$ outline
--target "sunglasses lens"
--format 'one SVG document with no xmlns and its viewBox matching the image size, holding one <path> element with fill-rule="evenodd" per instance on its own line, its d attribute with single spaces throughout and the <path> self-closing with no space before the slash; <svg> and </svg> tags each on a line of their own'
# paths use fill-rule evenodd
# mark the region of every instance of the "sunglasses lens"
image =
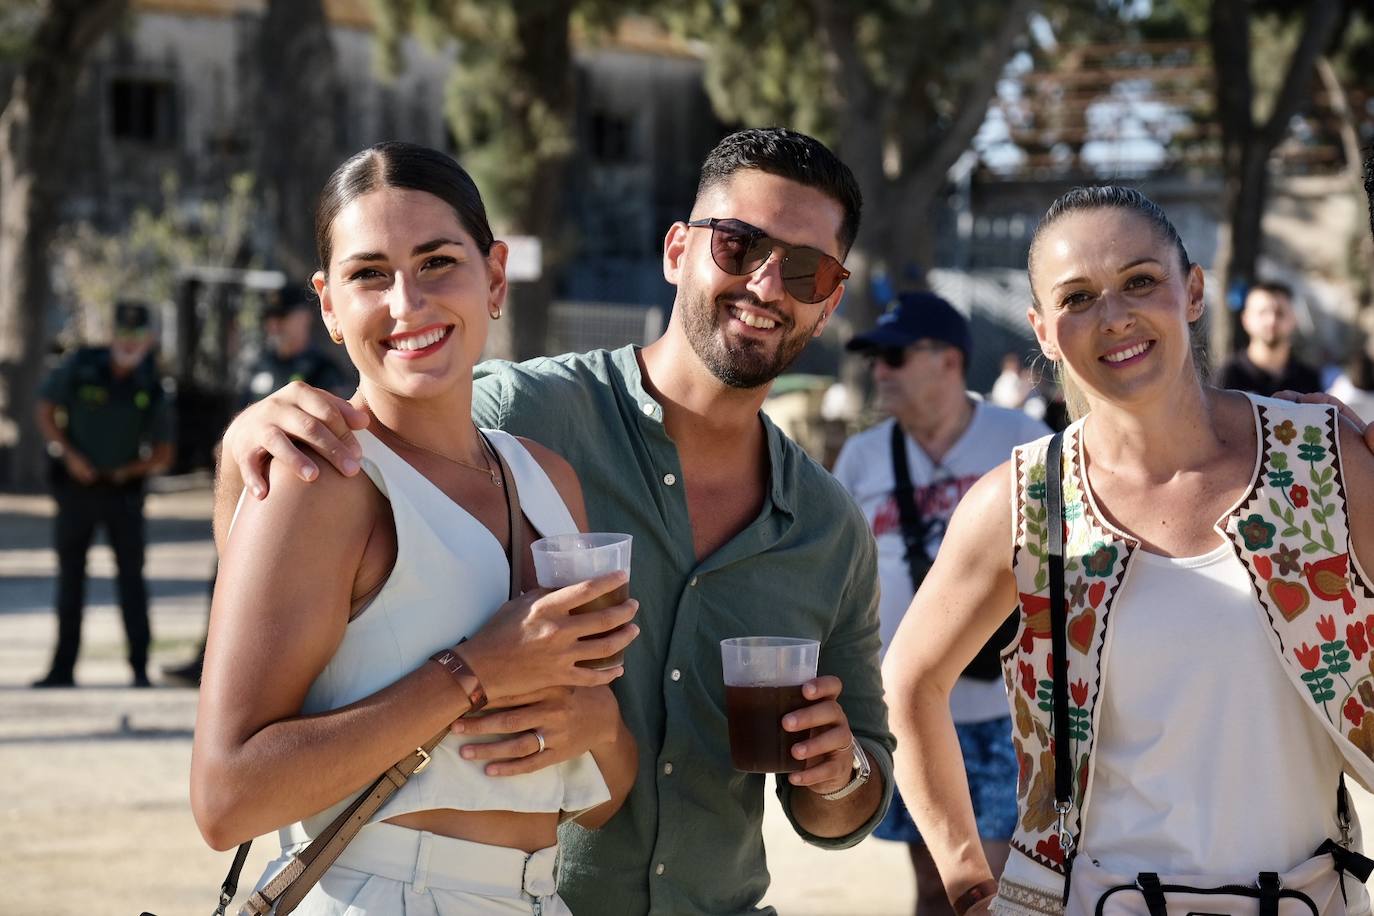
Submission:
<svg viewBox="0 0 1374 916">
<path fill-rule="evenodd" d="M 904 365 L 906 358 L 906 351 L 902 348 L 888 348 L 880 351 L 880 357 L 885 364 L 893 369 L 900 368 Z"/>
<path fill-rule="evenodd" d="M 769 255 L 769 248 L 762 243 L 762 237 L 756 232 L 724 221 L 713 226 L 712 245 L 712 255 L 717 265 L 725 272 L 738 276 L 746 275 L 757 269 Z"/>
</svg>

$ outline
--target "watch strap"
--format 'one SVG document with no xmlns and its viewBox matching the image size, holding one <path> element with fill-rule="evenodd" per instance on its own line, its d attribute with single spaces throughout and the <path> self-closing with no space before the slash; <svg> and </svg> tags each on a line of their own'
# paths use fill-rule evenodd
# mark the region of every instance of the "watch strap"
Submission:
<svg viewBox="0 0 1374 916">
<path fill-rule="evenodd" d="M 834 792 L 821 794 L 821 797 L 829 801 L 838 801 L 848 796 L 865 784 L 871 776 L 870 762 L 856 737 L 852 742 L 853 757 L 852 778 L 847 784 Z"/>
</svg>

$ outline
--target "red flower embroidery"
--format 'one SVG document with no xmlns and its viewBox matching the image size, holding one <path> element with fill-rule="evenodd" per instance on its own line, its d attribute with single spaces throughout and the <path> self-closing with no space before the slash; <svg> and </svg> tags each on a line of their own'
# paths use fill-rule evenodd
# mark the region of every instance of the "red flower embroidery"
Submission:
<svg viewBox="0 0 1374 916">
<path fill-rule="evenodd" d="M 1331 642 L 1335 640 L 1336 636 L 1335 624 L 1332 615 L 1320 616 L 1317 622 L 1317 629 L 1323 640 L 1327 642 Z"/>
<path fill-rule="evenodd" d="M 1351 696 L 1347 701 L 1343 709 L 1343 715 L 1352 722 L 1354 726 L 1358 727 L 1364 716 L 1364 708 L 1355 697 Z"/>
<path fill-rule="evenodd" d="M 1056 863 L 1062 863 L 1064 858 L 1064 853 L 1060 843 L 1059 835 L 1055 833 L 1036 844 L 1036 852 L 1045 858 Z"/>
<path fill-rule="evenodd" d="M 1077 707 L 1083 707 L 1086 703 L 1088 692 L 1088 685 L 1084 680 L 1080 679 L 1070 684 L 1070 690 L 1073 701 Z"/>
<path fill-rule="evenodd" d="M 1304 642 L 1301 647 L 1294 649 L 1294 653 L 1297 659 L 1306 670 L 1311 671 L 1315 669 L 1320 661 L 1321 655 L 1319 647 L 1314 647 L 1310 646 Z"/>
<path fill-rule="evenodd" d="M 1366 638 L 1366 628 L 1364 623 L 1359 622 L 1346 626 L 1347 646 L 1354 656 L 1355 660 L 1359 661 L 1368 650 L 1368 644 Z"/>
<path fill-rule="evenodd" d="M 1307 488 L 1301 485 L 1294 485 L 1289 492 L 1290 500 L 1295 508 L 1305 508 L 1308 504 L 1308 492 Z"/>
<path fill-rule="evenodd" d="M 1018 661 L 1018 670 L 1020 675 L 1022 688 L 1025 693 L 1033 698 L 1036 694 L 1036 680 L 1034 670 L 1032 666 L 1023 661 Z"/>
<path fill-rule="evenodd" d="M 1374 637 L 1374 614 L 1367 616 L 1365 622 L 1365 631 L 1367 636 Z"/>
</svg>

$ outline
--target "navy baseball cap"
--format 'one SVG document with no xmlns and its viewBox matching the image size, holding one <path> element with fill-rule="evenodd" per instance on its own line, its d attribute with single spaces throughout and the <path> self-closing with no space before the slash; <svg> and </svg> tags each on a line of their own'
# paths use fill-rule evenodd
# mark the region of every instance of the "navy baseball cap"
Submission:
<svg viewBox="0 0 1374 916">
<path fill-rule="evenodd" d="M 865 351 L 904 348 L 923 338 L 946 343 L 960 350 L 967 360 L 972 348 L 972 338 L 968 320 L 946 300 L 930 291 L 905 292 L 893 299 L 873 329 L 856 336 L 847 343 L 846 348 L 851 351 Z"/>
<path fill-rule="evenodd" d="M 114 328 L 118 331 L 141 331 L 150 327 L 151 321 L 151 314 L 149 309 L 144 303 L 129 301 L 119 301 L 114 308 Z"/>
</svg>

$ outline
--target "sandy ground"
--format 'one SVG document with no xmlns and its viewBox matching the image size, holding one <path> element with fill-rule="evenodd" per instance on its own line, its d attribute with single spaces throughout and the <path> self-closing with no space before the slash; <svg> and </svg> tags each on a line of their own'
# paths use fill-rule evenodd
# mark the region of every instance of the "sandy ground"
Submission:
<svg viewBox="0 0 1374 916">
<path fill-rule="evenodd" d="M 56 631 L 51 606 L 55 557 L 49 548 L 51 504 L 45 497 L 0 496 L 0 771 L 6 783 L 0 797 L 0 916 L 66 916 L 149 912 L 162 916 L 211 913 L 230 854 L 211 851 L 199 838 L 188 808 L 187 784 L 196 692 L 179 688 L 129 689 L 122 628 L 114 602 L 112 553 L 103 545 L 93 549 L 89 562 L 88 604 L 76 690 L 32 691 L 25 685 L 45 673 Z M 766 900 L 788 916 L 897 916 L 911 912 L 914 889 L 903 846 L 871 840 L 845 852 L 825 852 L 805 845 L 791 833 L 771 794 L 765 831 L 773 888 Z M 153 667 L 174 666 L 190 656 L 202 633 L 213 553 L 209 530 L 210 492 L 203 486 L 149 497 L 151 545 L 146 569 L 152 591 Z M 244 872 L 249 885 L 277 850 L 274 837 L 255 844 Z"/>
</svg>

